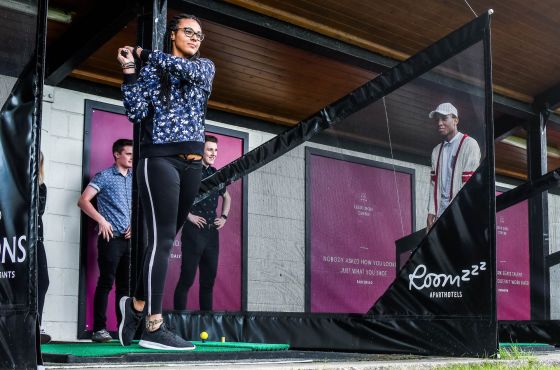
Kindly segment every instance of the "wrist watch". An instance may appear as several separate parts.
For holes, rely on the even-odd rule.
[[[227,220],[228,216],[224,214],[222,214],[221,217],[222,218]]]

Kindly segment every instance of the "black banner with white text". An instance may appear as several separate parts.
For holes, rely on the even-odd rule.
[[[37,342],[37,270],[36,255],[38,204],[38,167],[39,159],[42,93],[45,53],[47,0],[28,1],[26,12],[8,6],[2,9],[3,22],[0,28],[0,42],[4,52],[0,53],[0,250],[0,368],[34,369],[41,363],[40,348]]]

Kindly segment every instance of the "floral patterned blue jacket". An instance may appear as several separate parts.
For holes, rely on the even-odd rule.
[[[122,89],[124,106],[129,119],[135,123],[141,124],[140,153],[140,158],[196,153],[203,154],[206,106],[211,92],[215,69],[213,62],[204,58],[187,59],[173,56],[159,51],[151,51],[143,49],[141,53],[141,58],[145,64],[138,74],[125,74]],[[161,89],[161,81],[163,73],[168,73],[170,77],[171,95],[168,105],[162,94]]]

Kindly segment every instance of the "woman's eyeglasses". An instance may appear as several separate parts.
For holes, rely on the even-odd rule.
[[[183,30],[186,37],[191,38],[194,36],[198,41],[202,41],[204,39],[205,35],[201,32],[195,32],[192,28],[188,27],[183,27],[185,28],[178,28],[178,30]]]

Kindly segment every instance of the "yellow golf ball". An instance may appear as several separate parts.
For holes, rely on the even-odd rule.
[[[206,331],[202,331],[200,334],[200,339],[204,341],[204,340],[208,339],[208,333]]]

